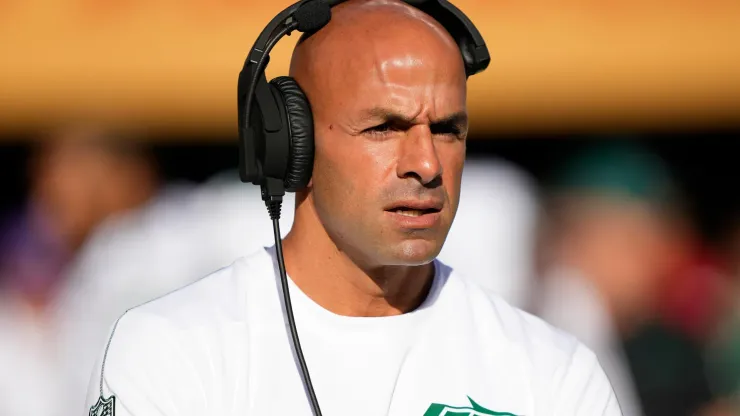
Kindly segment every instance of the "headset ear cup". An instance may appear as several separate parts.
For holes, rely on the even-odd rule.
[[[284,184],[287,190],[293,191],[306,187],[310,180],[313,166],[314,152],[314,134],[313,118],[309,102],[305,94],[293,78],[285,76],[281,76],[274,79],[269,83],[278,90],[283,100],[287,116],[290,151]]]

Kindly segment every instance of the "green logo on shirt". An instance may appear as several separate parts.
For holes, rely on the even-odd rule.
[[[112,396],[105,400],[101,395],[96,404],[92,406],[89,412],[89,416],[115,416],[115,396]]]
[[[472,407],[455,407],[447,405],[434,403],[432,403],[423,416],[518,416],[511,413],[493,411],[485,408],[476,403],[472,398],[468,397]]]

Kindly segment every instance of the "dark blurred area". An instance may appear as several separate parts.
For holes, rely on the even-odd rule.
[[[740,5],[734,0],[523,3],[461,0],[453,2],[470,16],[488,42],[493,58],[490,70],[469,80],[470,136],[459,211],[440,258],[512,303],[571,333],[595,351],[614,386],[625,416],[740,416],[740,192],[737,188],[740,120]],[[127,309],[192,282],[273,241],[271,223],[256,187],[238,182],[236,130],[236,78],[249,46],[264,25],[289,2],[96,2],[61,0],[0,0],[0,38],[14,40],[0,45],[0,117],[0,416],[80,414],[92,368],[112,323]],[[267,78],[286,74],[292,45],[287,40],[274,50]],[[284,236],[292,222],[292,213],[286,209],[280,223]]]

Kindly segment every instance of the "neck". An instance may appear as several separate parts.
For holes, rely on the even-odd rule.
[[[297,207],[292,228],[283,241],[283,248],[286,270],[295,284],[310,298],[325,309],[339,315],[373,317],[399,315],[413,310],[420,306],[426,298],[433,282],[434,270],[433,264],[418,266],[365,266],[335,244],[326,231],[309,203],[304,203]]]

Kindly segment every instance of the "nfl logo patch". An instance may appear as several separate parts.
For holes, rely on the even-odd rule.
[[[107,399],[105,399],[101,396],[96,404],[90,408],[89,416],[115,416],[115,396],[112,396]]]

